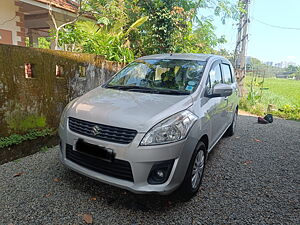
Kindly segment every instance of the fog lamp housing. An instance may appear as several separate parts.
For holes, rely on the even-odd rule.
[[[174,158],[173,160],[169,160],[155,163],[151,169],[150,174],[149,172],[148,180],[147,180],[149,184],[161,184],[165,183],[168,179],[174,163]]]

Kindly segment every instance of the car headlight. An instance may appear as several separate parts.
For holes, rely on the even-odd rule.
[[[175,142],[184,139],[187,135],[190,129],[193,125],[197,118],[198,117],[191,112],[187,110],[184,111],[180,112],[173,115],[162,121],[149,130],[143,138],[140,144],[144,146],[148,145],[152,145],[165,144]]]

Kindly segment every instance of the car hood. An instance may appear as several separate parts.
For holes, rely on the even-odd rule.
[[[153,126],[162,120],[170,116],[191,106],[193,102],[192,98],[188,95],[170,95],[156,94],[136,92],[124,91],[99,87],[78,98],[68,109],[67,116],[102,124],[125,128],[137,130],[139,132],[146,132]]]

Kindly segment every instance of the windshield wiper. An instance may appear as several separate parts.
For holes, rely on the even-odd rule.
[[[190,93],[191,92],[185,91],[176,90],[168,89],[156,89],[147,87],[139,86],[127,85],[129,86],[117,85],[107,85],[106,88],[110,88],[120,90],[125,90],[139,92],[143,92],[159,94],[177,95],[189,95]]]

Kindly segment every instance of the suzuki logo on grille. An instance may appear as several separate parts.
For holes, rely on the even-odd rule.
[[[100,134],[101,132],[101,128],[97,125],[92,128],[92,133],[96,136]]]

